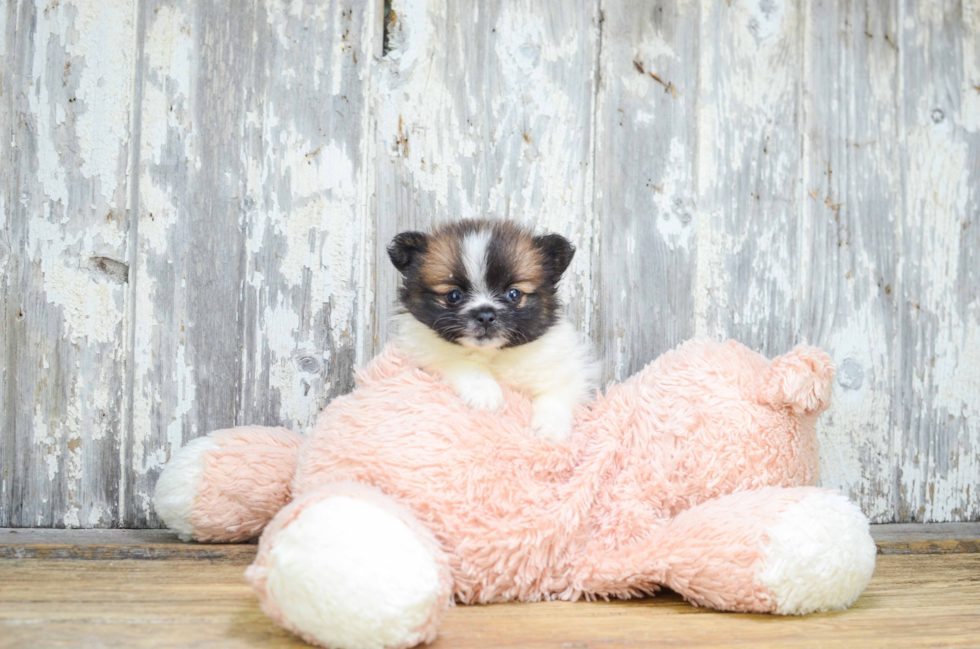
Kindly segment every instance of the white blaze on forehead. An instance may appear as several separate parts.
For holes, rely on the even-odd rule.
[[[465,235],[462,244],[462,260],[468,279],[472,285],[474,294],[483,297],[488,301],[490,297],[486,279],[488,250],[492,233],[488,230],[480,230]]]

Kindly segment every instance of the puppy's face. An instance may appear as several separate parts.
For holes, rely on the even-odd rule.
[[[390,260],[405,278],[399,292],[400,302],[414,317],[449,342],[473,347],[500,348],[525,344],[539,338],[555,323],[561,305],[556,296],[557,284],[575,254],[573,246],[560,235],[535,236],[528,230],[509,221],[462,221],[440,227],[432,233],[407,232],[397,235],[388,248]]]

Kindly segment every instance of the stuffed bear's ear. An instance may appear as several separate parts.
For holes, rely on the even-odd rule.
[[[407,274],[407,272],[412,266],[428,249],[428,236],[420,232],[410,231],[397,234],[387,248],[388,255],[396,269],[403,274]]]
[[[575,252],[574,246],[563,236],[555,234],[534,237],[535,245],[543,252],[546,265],[553,276],[553,280],[557,281],[565,271],[573,259]]]

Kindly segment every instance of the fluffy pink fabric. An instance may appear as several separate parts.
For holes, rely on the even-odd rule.
[[[655,591],[657,583],[665,585],[695,604],[728,611],[772,612],[775,605],[766,589],[756,579],[765,546],[765,531],[773,525],[785,509],[805,496],[822,490],[811,487],[778,488],[766,487],[757,490],[735,492],[695,505],[650,531],[642,540],[628,544],[609,553],[588,556],[580,567],[578,589],[600,595],[622,595],[609,589],[611,584],[641,592]]]
[[[795,393],[784,389],[777,406],[771,406],[768,386],[786,384],[794,369],[805,374],[791,385],[819,385],[820,393],[828,393],[833,364],[820,350],[799,349],[774,363],[736,343],[692,341],[666,354],[577,413],[575,432],[567,444],[557,446],[532,436],[529,430],[530,403],[524,395],[505,389],[506,406],[497,412],[471,412],[440,379],[408,364],[391,346],[358,376],[358,388],[327,407],[300,453],[293,485],[293,493],[304,493],[326,483],[350,481],[373,485],[410,508],[449,551],[457,600],[468,603],[589,597],[627,597],[653,590],[662,579],[636,580],[649,568],[634,561],[602,562],[603,571],[596,573],[598,559],[652,541],[655,532],[681,512],[721,495],[773,485],[785,487],[813,484],[817,477],[817,448],[813,426],[818,409],[790,401]],[[822,375],[815,374],[812,363],[793,361],[797,358],[821,359]]]
[[[190,520],[196,540],[212,542],[238,542],[252,539],[258,536],[272,518],[284,507],[291,497],[289,485],[295,471],[297,451],[306,438],[286,429],[250,426],[215,431],[211,436],[218,448],[203,454],[202,458],[205,468],[197,485],[197,495]]]
[[[301,447],[296,435],[251,429],[220,433],[221,448],[209,455],[193,522],[200,538],[231,540],[255,534],[292,493],[300,497],[280,512],[266,530],[250,578],[268,614],[289,627],[264,587],[263,568],[276,535],[309,503],[339,491],[396,505],[404,519],[416,521],[420,535],[432,534],[434,553],[446,566],[455,599],[467,603],[637,596],[667,585],[697,604],[738,611],[774,611],[770,595],[757,579],[767,529],[790,504],[813,492],[818,473],[815,420],[829,403],[834,367],[828,356],[818,349],[800,348],[771,362],[735,342],[691,341],[666,354],[577,412],[574,434],[567,444],[555,445],[534,437],[529,428],[531,413],[529,398],[505,387],[506,407],[494,412],[470,411],[441,380],[411,365],[391,346],[357,375],[357,389],[331,403]]]

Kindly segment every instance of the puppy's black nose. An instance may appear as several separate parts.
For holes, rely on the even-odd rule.
[[[488,327],[496,321],[496,313],[491,310],[483,310],[476,314],[475,318],[478,323],[483,326]]]

